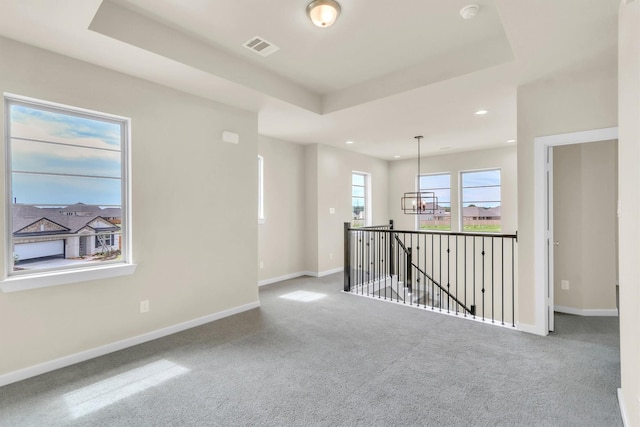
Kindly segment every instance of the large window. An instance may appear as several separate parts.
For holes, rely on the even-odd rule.
[[[501,232],[501,173],[499,169],[490,170],[461,172],[462,231],[488,232]]]
[[[360,227],[370,225],[369,198],[369,190],[368,186],[369,176],[368,174],[353,172],[352,175],[352,219],[351,223],[352,227]]]
[[[429,192],[434,193],[435,197],[434,202],[430,197],[427,208],[428,213],[418,215],[418,228],[425,230],[442,230],[447,231],[451,230],[451,204],[450,173],[441,174],[421,175],[419,179],[419,188],[421,192]]]
[[[109,265],[129,263],[128,184],[128,119],[15,96],[5,96],[7,139],[7,213],[9,229],[7,246],[9,259],[8,275],[23,275],[35,272],[82,270]]]

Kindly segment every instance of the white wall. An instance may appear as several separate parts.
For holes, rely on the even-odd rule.
[[[265,222],[258,225],[258,276],[261,283],[271,282],[275,279],[303,273],[305,269],[305,217],[306,213],[305,192],[305,155],[304,146],[267,137],[260,135],[258,150],[264,161],[264,200]]]
[[[310,231],[317,234],[317,247],[310,250],[308,270],[320,275],[343,268],[343,230],[344,222],[351,221],[352,204],[351,197],[352,172],[356,171],[371,174],[372,210],[372,221],[373,225],[388,223],[388,162],[383,160],[329,146],[313,145],[306,148],[312,163],[307,170],[308,188],[310,182],[318,185],[311,189],[317,191],[316,206],[307,205],[315,212],[308,212],[309,224],[313,225]],[[330,208],[335,209],[335,214],[330,214]],[[317,220],[317,227],[313,226]]]
[[[318,188],[319,184],[318,163],[318,144],[305,146],[305,187],[306,191],[305,198],[306,215],[305,222],[305,237],[306,241],[305,248],[305,270],[309,272],[318,272],[318,244],[319,234]]]
[[[255,114],[241,111],[52,53],[0,38],[2,65],[0,69],[0,92],[8,92],[132,118],[132,157],[133,261],[139,264],[136,273],[130,276],[0,295],[0,375],[197,318],[257,302],[257,171],[257,118]],[[220,142],[223,129],[240,134],[240,143],[236,145]],[[139,314],[139,301],[150,300],[150,313]],[[5,195],[1,198],[0,221],[5,221]],[[5,260],[5,247],[1,244],[0,259]]]
[[[421,174],[444,173],[451,173],[451,202],[452,231],[459,231],[459,203],[455,202],[459,197],[459,172],[463,171],[496,168],[501,168],[502,226],[502,233],[514,233],[517,229],[517,159],[518,149],[515,145],[503,148],[426,157],[421,159]],[[390,163],[389,182],[389,211],[397,229],[410,230],[415,229],[415,215],[407,215],[402,212],[400,200],[404,192],[415,191],[417,172],[417,159],[395,160]]]
[[[620,395],[628,426],[640,426],[640,339],[640,253],[640,71],[640,2],[635,1],[621,6],[619,18],[618,88],[619,104],[619,197],[620,203],[619,226],[620,231],[619,242],[620,309],[620,338],[622,386]]]

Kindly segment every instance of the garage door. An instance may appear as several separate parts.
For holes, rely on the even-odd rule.
[[[18,255],[20,261],[36,258],[52,256],[63,256],[64,252],[64,240],[54,240],[56,241],[51,241],[31,243],[17,244],[15,246],[15,254]]]

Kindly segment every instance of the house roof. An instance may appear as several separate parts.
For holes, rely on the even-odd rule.
[[[501,206],[491,207],[492,208],[487,208],[475,206],[470,206],[466,207],[463,207],[463,217],[470,217],[501,217]]]
[[[3,0],[0,18],[0,35],[87,62],[113,69],[222,103],[258,113],[259,134],[294,142],[326,144],[390,160],[396,155],[406,158],[416,157],[413,135],[424,135],[423,155],[441,154],[440,148],[451,147],[450,152],[505,146],[507,140],[516,138],[516,88],[529,82],[554,77],[560,73],[590,67],[615,70],[617,65],[617,25],[619,0],[483,0],[474,19],[462,19],[458,11],[469,2],[452,0],[429,0],[394,2],[379,0],[354,1],[339,0],[343,10],[333,27],[321,29],[313,26],[305,13],[306,2],[295,0],[279,0],[276,8],[270,2],[250,0],[225,0],[189,2],[166,0],[69,0],[61,3],[37,0]],[[281,49],[265,58],[242,45],[257,35]],[[480,107],[490,112],[482,118],[473,114]],[[355,142],[345,147],[347,139]]]
[[[58,207],[38,207],[33,205],[15,204],[12,207],[12,231],[14,234],[44,219],[66,228],[68,233],[75,233],[86,227],[89,227],[96,231],[114,231],[120,229],[104,217],[120,217],[120,214],[114,215],[118,209],[114,208],[109,208],[109,215],[104,215],[104,210],[100,206],[79,204],[67,206],[62,208]],[[100,219],[112,225],[112,227],[97,227],[89,225],[97,219]],[[75,212],[80,212],[87,215],[78,215],[68,214]]]

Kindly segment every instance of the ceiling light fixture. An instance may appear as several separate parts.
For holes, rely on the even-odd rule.
[[[403,197],[401,199],[401,208],[405,214],[433,214],[437,208],[438,203],[437,198],[434,192],[420,191],[420,143],[423,136],[414,136],[418,143],[418,191],[405,192]]]
[[[462,8],[459,13],[463,19],[473,19],[479,10],[479,6],[475,4],[471,4]]]
[[[488,111],[483,109],[481,109],[477,111],[474,113],[477,115],[484,115],[488,113]]]
[[[508,143],[514,143],[515,141],[515,139],[511,139],[506,141]]]
[[[392,157],[396,158],[400,158],[402,156],[398,155],[395,155]]]
[[[352,144],[355,142],[351,140],[348,141],[345,141],[346,144]]]
[[[314,0],[309,3],[306,9],[307,14],[313,23],[317,26],[323,28],[329,27],[334,23],[341,11],[340,5],[334,0]]]

